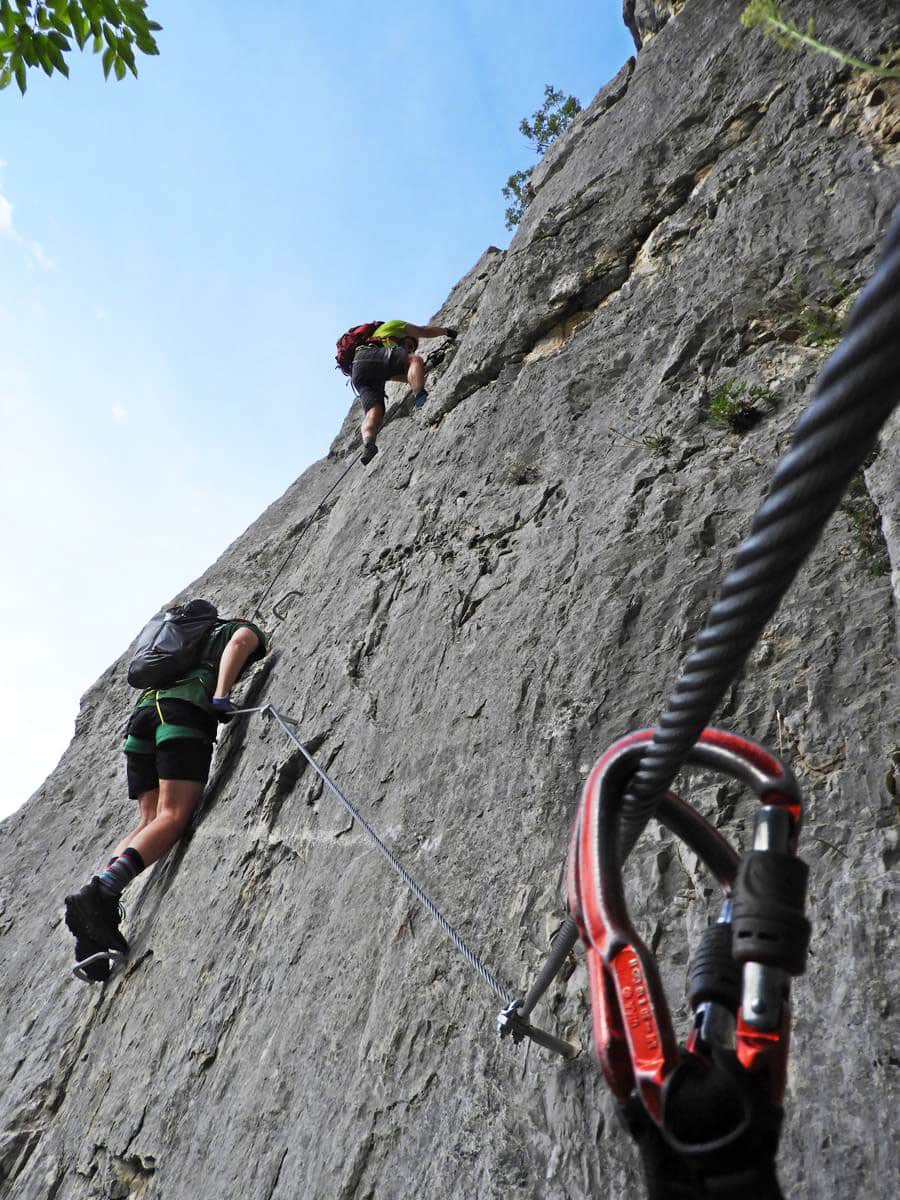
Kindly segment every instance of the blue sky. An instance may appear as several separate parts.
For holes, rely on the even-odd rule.
[[[585,105],[634,50],[617,0],[512,3],[507,0],[429,0],[384,20],[373,6],[336,0],[321,7],[271,0],[249,7],[231,0],[149,0],[149,14],[162,24],[159,59],[138,58],[139,80],[104,82],[98,57],[73,54],[70,80],[31,73],[25,98],[12,87],[0,94],[0,503],[2,507],[0,642],[5,681],[0,696],[0,817],[21,804],[51,771],[71,737],[80,695],[124,648],[149,616],[208,566],[308,465],[324,454],[347,412],[351,394],[333,368],[334,341],[345,327],[375,317],[426,321],[488,245],[508,245],[501,188],[510,173],[537,160],[517,125],[541,104],[546,82],[577,95]]]

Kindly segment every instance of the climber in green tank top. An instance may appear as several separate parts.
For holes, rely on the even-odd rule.
[[[356,349],[352,363],[351,379],[362,403],[365,415],[361,428],[363,444],[362,464],[368,464],[377,453],[376,436],[385,418],[385,383],[390,382],[407,383],[414,395],[416,407],[420,407],[428,397],[424,387],[426,368],[423,358],[415,353],[420,338],[446,336],[452,340],[458,335],[455,329],[438,326],[419,326],[400,320],[383,322],[374,332],[370,340]]]
[[[136,876],[167,853],[182,836],[201,798],[208,776],[219,722],[229,722],[235,709],[229,693],[247,667],[266,655],[266,635],[248,620],[218,620],[203,642],[198,663],[171,685],[148,689],[140,694],[128,721],[124,751],[126,755],[128,794],[139,806],[139,823],[119,842],[105,868],[78,892],[65,897],[65,922],[76,939],[76,961],[89,960],[82,976],[100,982],[108,977],[113,966],[109,951],[118,956],[126,955],[129,947],[119,929],[119,895]]]

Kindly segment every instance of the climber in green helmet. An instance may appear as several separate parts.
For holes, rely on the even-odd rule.
[[[128,945],[119,928],[121,891],[141,872],[166,854],[182,836],[201,798],[209,773],[218,724],[230,721],[235,710],[229,693],[246,668],[266,654],[266,638],[258,627],[246,620],[220,620],[214,606],[202,600],[175,607],[160,616],[189,613],[192,607],[204,606],[210,615],[197,640],[193,667],[179,671],[168,683],[142,690],[127,725],[125,745],[128,796],[139,805],[139,822],[118,844],[104,869],[79,891],[65,898],[65,922],[76,939],[75,954],[79,977],[101,982],[110,976],[114,957],[127,955]]]
[[[365,416],[361,428],[363,444],[362,463],[368,465],[378,452],[376,437],[385,417],[385,383],[390,382],[406,383],[412,390],[416,407],[421,407],[426,402],[425,379],[426,367],[423,358],[416,353],[419,338],[431,338],[443,335],[453,340],[458,336],[455,329],[439,326],[419,326],[400,320],[390,320],[377,327],[367,342],[357,347],[353,355],[351,381],[362,402]]]

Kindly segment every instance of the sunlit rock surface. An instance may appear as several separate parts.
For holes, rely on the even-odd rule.
[[[829,59],[786,51],[737,25],[741,4],[694,0],[686,4],[625,4],[644,45],[537,167],[535,198],[507,252],[489,248],[437,315],[462,333],[435,374],[426,409],[397,408],[371,467],[355,467],[309,529],[264,610],[276,644],[246,693],[299,719],[301,735],[496,973],[518,990],[534,976],[561,913],[562,867],[581,780],[612,738],[656,719],[856,290],[870,273],[897,194],[897,88],[852,76]],[[586,978],[581,960],[535,1012],[537,1022],[586,1044],[574,1063],[497,1042],[492,1023],[498,1006],[275,727],[256,718],[223,732],[207,802],[191,838],[128,891],[129,967],[103,990],[75,983],[60,901],[98,867],[131,818],[119,745],[131,694],[124,677],[125,653],[84,697],[75,737],[56,770],[23,810],[0,826],[0,1196],[26,1200],[407,1200],[639,1198],[639,1166],[591,1055]],[[892,815],[898,786],[895,583],[900,581],[897,422],[857,490],[859,520],[838,512],[717,718],[780,749],[804,787],[813,939],[808,974],[795,984],[795,1031],[779,1170],[793,1200],[893,1198],[897,968],[887,876],[898,854]],[[688,951],[716,908],[711,882],[686,849],[653,825],[629,864],[634,917],[655,947],[682,1032]],[[358,450],[356,412],[348,415],[327,459],[310,468],[185,594],[210,595],[225,612],[249,613],[323,494]],[[821,35],[872,59],[899,39],[894,3],[816,4]],[[738,789],[693,772],[681,790],[744,847],[754,803]],[[753,402],[756,424],[738,435],[708,419],[722,397]],[[292,589],[284,622],[271,618],[271,599]]]

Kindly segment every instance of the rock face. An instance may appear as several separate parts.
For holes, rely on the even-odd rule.
[[[245,693],[296,717],[301,735],[494,971],[518,989],[533,979],[561,913],[561,876],[580,783],[614,737],[655,720],[811,389],[848,300],[870,272],[897,193],[897,87],[852,77],[831,60],[788,52],[737,26],[741,4],[696,0],[627,7],[674,13],[548,153],[535,175],[536,196],[507,252],[489,249],[437,316],[461,328],[420,413],[398,404],[370,468],[355,467],[311,525],[273,595],[299,590],[279,623],[263,605],[275,644]],[[130,694],[121,657],[84,696],[74,739],[49,781],[0,830],[0,1196],[26,1200],[294,1200],[638,1197],[643,1195],[635,1149],[620,1128],[590,1049],[570,1064],[495,1039],[496,1002],[317,781],[279,729],[254,717],[223,732],[207,799],[191,836],[128,891],[129,966],[103,990],[74,982],[60,899],[97,869],[132,819],[119,743]],[[892,1198],[896,965],[887,876],[897,856],[891,813],[898,784],[893,579],[900,584],[900,530],[896,487],[900,432],[895,421],[847,512],[837,514],[717,719],[782,751],[804,787],[813,941],[808,973],[794,985],[795,1030],[779,1171],[793,1200]],[[628,863],[634,918],[657,952],[683,1034],[687,953],[716,907],[711,882],[689,853],[653,824]],[[322,495],[358,450],[354,411],[324,461],[312,467],[185,593],[211,596],[223,611],[249,614]],[[871,59],[899,39],[893,0],[815,5],[822,35]],[[746,844],[754,802],[737,788],[692,771],[679,786],[738,845]],[[590,1043],[587,989],[582,959],[534,1013],[537,1023]]]

